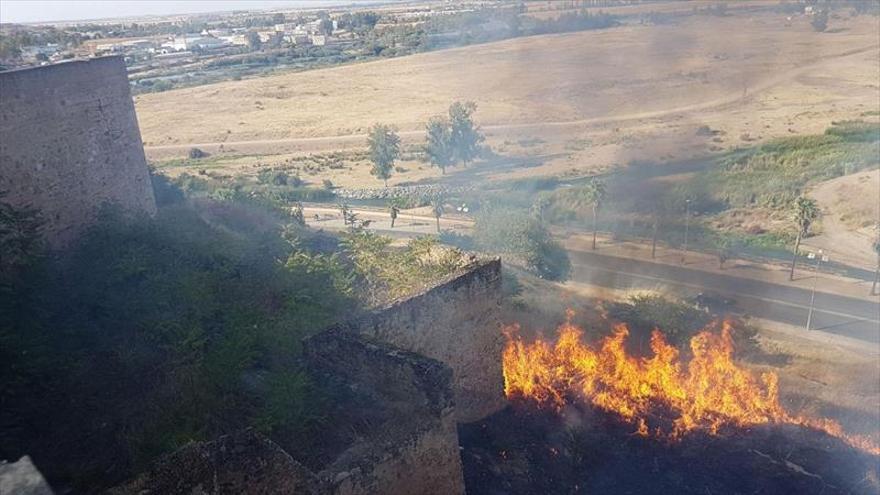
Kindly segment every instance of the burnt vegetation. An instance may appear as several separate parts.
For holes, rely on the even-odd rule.
[[[569,406],[562,415],[523,400],[484,420],[461,426],[459,430],[467,491],[490,495],[544,493],[549,494],[600,493],[679,494],[734,493],[869,494],[875,491],[878,457],[850,447],[838,439],[818,431],[794,426],[759,426],[745,430],[727,431],[716,437],[701,433],[690,434],[675,443],[636,435],[633,426],[622,422],[614,415],[582,404]]]

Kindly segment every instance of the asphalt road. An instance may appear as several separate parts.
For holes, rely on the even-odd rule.
[[[571,281],[615,289],[646,289],[669,288],[681,293],[694,295],[700,292],[723,295],[734,302],[730,312],[800,327],[805,327],[812,291],[757,280],[702,271],[681,266],[663,264],[605,255],[593,252],[568,249],[572,265]],[[823,292],[821,275],[817,284],[811,330],[841,335],[875,345],[880,344],[880,303]],[[420,234],[402,224],[400,228],[392,230],[376,225],[370,227],[392,237],[405,238]],[[417,217],[424,221],[426,232],[433,233],[433,218]],[[409,215],[402,215],[404,221],[412,221]],[[332,227],[325,223],[320,226]]]
[[[721,275],[682,267],[603,255],[590,252],[568,250],[572,264],[572,281],[616,289],[651,289],[665,287],[692,294],[700,292],[723,295],[734,302],[731,312],[802,327],[806,324],[811,295],[811,291],[738,277]],[[822,292],[822,279],[818,278],[811,329],[840,335],[875,344],[880,343],[880,304],[866,300],[847,297]]]

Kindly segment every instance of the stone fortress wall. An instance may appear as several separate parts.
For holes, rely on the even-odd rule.
[[[114,202],[130,210],[154,213],[156,208],[124,62],[121,57],[106,57],[83,61],[75,61],[0,73],[0,191],[5,193],[4,201],[16,206],[29,206],[39,209],[46,223],[44,232],[51,245],[62,246],[73,239],[93,222],[102,203]]]
[[[452,367],[457,422],[464,423],[481,419],[502,408],[505,403],[501,357],[504,341],[501,331],[500,309],[502,293],[501,288],[501,260],[496,258],[478,260],[467,270],[452,275],[419,294],[392,303],[355,324],[354,331],[373,339],[438,360]]]

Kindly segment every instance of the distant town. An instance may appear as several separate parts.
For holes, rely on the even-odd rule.
[[[613,15],[573,11],[557,18],[548,18],[525,16],[546,11],[567,11],[574,5],[567,2],[544,2],[538,5],[514,1],[498,2],[474,1],[451,4],[447,2],[426,2],[415,4],[374,4],[362,7],[316,10],[256,10],[141,18],[42,24],[0,24],[0,70],[110,55],[124,55],[134,93],[152,92],[267,74],[280,70],[306,69],[366,59],[390,57],[527,35],[608,27],[619,21]],[[592,0],[576,4],[594,6],[615,5],[604,0]]]
[[[402,55],[456,42],[460,32],[450,32],[428,39],[427,32],[442,30],[436,21],[438,17],[454,18],[478,16],[516,8],[516,3],[473,2],[461,4],[431,3],[401,7],[377,5],[362,9],[255,11],[237,11],[152,18],[61,23],[42,25],[0,24],[0,70],[110,55],[124,55],[135,93],[157,91],[262,73],[268,67],[307,68],[316,64],[338,63],[368,57]],[[482,31],[503,28],[505,26],[477,26]]]

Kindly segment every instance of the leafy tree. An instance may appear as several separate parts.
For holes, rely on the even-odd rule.
[[[604,202],[606,195],[606,187],[604,181],[594,178],[583,188],[583,200],[591,207],[592,213],[592,228],[593,232],[592,239],[592,248],[594,251],[597,247],[597,226],[598,214]]]
[[[438,234],[441,231],[440,226],[440,219],[443,214],[444,201],[442,197],[438,195],[433,198],[431,202],[432,213],[435,217],[436,221],[436,227]]]
[[[293,221],[296,225],[302,226],[306,225],[303,206],[301,202],[296,201],[292,207],[291,206],[290,214]]]
[[[16,40],[10,37],[0,35],[0,59],[19,59],[21,56],[20,46]]]
[[[452,151],[452,157],[455,162],[462,162],[465,166],[476,158],[479,152],[479,145],[485,138],[478,126],[476,126],[473,120],[473,114],[477,108],[475,102],[456,102],[451,105],[449,109],[450,140]]]
[[[462,267],[467,261],[460,251],[439,246],[437,239],[432,236],[425,236],[411,240],[403,250],[390,249],[391,238],[363,229],[350,229],[343,237],[342,244],[346,255],[353,263],[362,294],[372,303],[381,303],[407,294],[424,286],[425,281],[434,280]]]
[[[811,25],[815,31],[819,32],[823,32],[827,29],[828,23],[828,12],[826,9],[822,9],[815,13],[811,21]]]
[[[794,280],[794,273],[800,245],[803,237],[807,236],[813,223],[819,216],[819,208],[815,201],[809,198],[801,196],[795,200],[794,205],[793,219],[797,229],[797,233],[790,270],[790,280]]]
[[[198,159],[203,158],[208,156],[208,153],[205,152],[199,148],[194,147],[189,149],[188,153],[188,157],[191,159]]]
[[[732,254],[732,243],[729,237],[722,235],[716,235],[712,240],[719,263],[719,268],[723,269],[726,261],[729,260]]]
[[[333,31],[333,22],[330,18],[322,19],[319,28],[320,32],[325,35],[331,35]]]
[[[507,256],[521,263],[525,268],[543,278],[550,280],[564,280],[568,277],[571,267],[567,253],[551,236],[545,227],[541,225],[537,218],[524,209],[519,210],[501,209],[484,206],[477,217],[474,229],[474,240],[479,249]]]
[[[261,236],[243,235],[218,216],[209,225],[191,205],[161,207],[155,217],[127,215],[118,208],[104,207],[94,226],[54,257],[27,269],[27,284],[6,284],[7,270],[0,270],[0,420],[0,458],[25,451],[46,460],[40,469],[51,478],[64,480],[77,492],[102,491],[106,483],[132,476],[132,469],[184,444],[255,425],[273,433],[279,428],[309,424],[310,416],[321,414],[307,390],[281,387],[282,378],[298,373],[300,339],[351,313],[356,305],[344,281],[350,270],[340,262],[296,248],[292,253],[274,229]],[[30,251],[31,242],[22,243],[22,232],[32,231],[33,214],[11,213],[4,206],[0,220],[0,253],[5,267],[11,253]],[[244,379],[257,371],[270,390],[257,390]],[[288,415],[279,416],[274,401],[283,395]],[[77,456],[83,449],[92,453],[86,461]],[[276,262],[290,253],[286,266]]]
[[[368,131],[368,141],[369,155],[373,165],[370,173],[384,181],[385,187],[387,187],[387,181],[391,176],[394,161],[400,156],[400,138],[392,127],[382,124],[376,124]]]
[[[531,207],[530,213],[543,225],[545,222],[545,217],[547,212],[551,205],[551,201],[549,197],[545,194],[540,194],[534,201]]]
[[[245,36],[246,36],[246,40],[248,48],[252,51],[257,51],[261,49],[262,43],[260,37],[258,33],[254,31],[248,31]]]
[[[442,116],[431,117],[426,126],[427,134],[425,151],[432,165],[441,169],[441,173],[445,174],[446,167],[453,165],[453,148],[450,124],[448,119]]]
[[[289,185],[290,178],[288,174],[282,171],[263,170],[258,173],[257,180],[260,184],[269,184],[279,186]],[[290,184],[295,186],[302,185],[300,184]]]
[[[354,225],[357,218],[357,214],[353,212],[349,205],[343,202],[337,205],[341,212],[344,224],[345,225]]]

